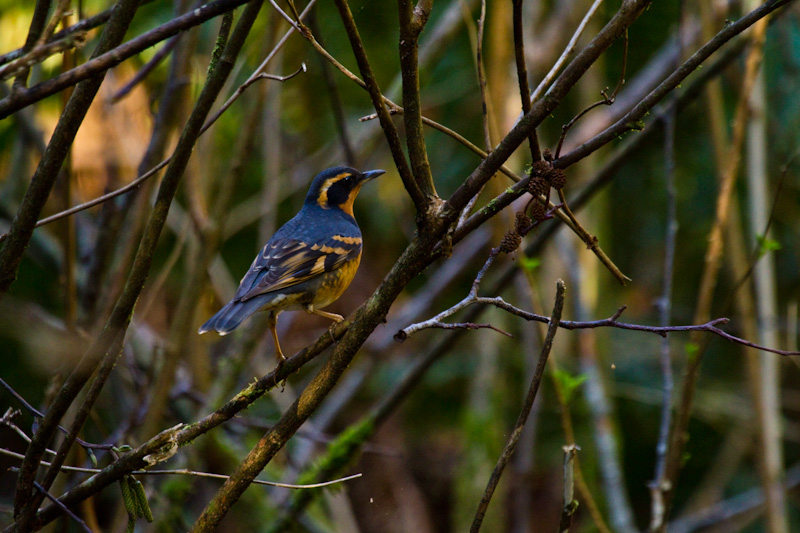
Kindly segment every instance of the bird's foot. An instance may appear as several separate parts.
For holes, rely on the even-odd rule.
[[[278,379],[278,374],[280,370],[283,366],[286,359],[280,351],[277,355],[276,353],[277,365],[272,371],[274,380],[274,387],[278,388],[279,384]],[[285,378],[280,382],[281,392],[283,392],[285,388],[287,378]]]
[[[334,322],[329,326],[328,331],[333,343],[335,344],[338,342],[335,335],[335,329],[338,322]]]

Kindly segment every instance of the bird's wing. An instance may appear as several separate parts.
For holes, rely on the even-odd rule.
[[[290,238],[273,238],[261,251],[242,280],[234,300],[245,301],[259,295],[301,283],[324,273],[333,271],[347,262],[357,258],[361,254],[362,242],[360,237],[353,237],[334,235],[323,242],[313,244]]]

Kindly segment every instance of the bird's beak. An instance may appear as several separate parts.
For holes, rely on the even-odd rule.
[[[385,173],[385,170],[371,170],[362,173],[362,177],[361,182],[363,183],[371,180]]]

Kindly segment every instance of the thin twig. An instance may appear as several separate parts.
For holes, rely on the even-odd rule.
[[[507,443],[496,464],[480,502],[470,529],[470,533],[477,533],[480,529],[484,517],[492,497],[505,468],[514,452],[536,397],[544,372],[547,360],[551,351],[553,340],[557,331],[564,303],[565,286],[563,281],[558,280],[555,301],[546,336],[540,352],[538,363],[530,384],[523,406]]]
[[[481,107],[482,125],[485,149],[487,154],[492,150],[492,143],[490,129],[489,102],[487,87],[487,81],[483,56],[483,44],[486,14],[486,0],[481,0],[480,9],[480,13],[477,26],[477,32],[475,44],[476,48],[476,71],[478,79]],[[482,191],[480,191],[472,197],[462,210],[456,226],[462,224],[467,218],[474,207]]]
[[[604,327],[608,327],[653,333],[665,338],[669,332],[708,332],[713,333],[729,341],[745,346],[785,356],[800,355],[800,352],[781,350],[759,345],[727,333],[716,326],[728,324],[729,318],[718,318],[703,324],[678,326],[648,326],[621,322],[617,321],[627,307],[623,306],[619,308],[615,314],[608,318],[592,321],[573,321],[563,320],[558,323],[559,327],[570,330]],[[549,317],[526,311],[506,302],[502,297],[477,297],[477,287],[486,271],[500,251],[495,247],[473,283],[473,287],[468,295],[458,303],[428,320],[407,326],[395,334],[395,339],[401,342],[420,330],[432,328],[446,328],[450,330],[450,326],[442,326],[440,321],[473,304],[494,306],[526,320],[547,323],[551,322]]]
[[[535,101],[542,95],[544,91],[550,84],[559,72],[565,63],[567,59],[574,51],[578,40],[587,26],[590,19],[599,7],[603,0],[595,0],[590,8],[584,17],[559,58],[531,95],[530,100],[531,103]]]
[[[562,210],[566,216],[572,223],[571,227],[581,239],[584,243],[598,258],[601,262],[614,276],[621,285],[625,286],[627,282],[632,280],[622,272],[606,255],[600,247],[597,237],[590,234],[578,221],[572,212],[567,202],[563,189],[558,189],[559,198],[562,206]]]
[[[33,486],[43,494],[48,499],[54,503],[57,507],[79,525],[82,529],[88,533],[92,533],[92,530],[87,526],[85,522],[76,515],[67,507],[56,498],[54,497],[41,485],[38,482],[34,481]]]
[[[664,238],[663,281],[662,292],[658,302],[659,322],[661,326],[667,326],[671,319],[676,239],[678,227],[675,176],[676,161],[675,156],[675,124],[677,117],[677,96],[673,96],[669,108],[662,120],[664,127],[664,170],[665,190],[667,198],[666,231]],[[666,456],[669,443],[669,433],[672,421],[672,402],[674,383],[670,342],[666,338],[661,341],[659,356],[662,374],[662,399],[660,424],[655,453],[654,477],[649,485],[651,496],[651,515],[650,530],[657,529],[664,520],[664,509],[663,494],[667,489],[665,477]],[[682,55],[680,34],[683,24],[683,2],[681,2],[681,15],[676,42],[679,48],[678,61]]]
[[[149,75],[172,51],[177,45],[182,34],[178,34],[169,39],[138,72],[121,88],[108,100],[113,104],[117,103],[129,94],[137,86],[146,79]]]
[[[27,410],[37,418],[44,418],[45,415],[38,410],[29,403],[6,382],[0,377],[0,385],[24,406],[26,410]],[[87,442],[79,438],[76,438],[76,442],[84,448],[108,450],[112,449],[116,445],[112,444],[96,444]],[[66,435],[67,429],[60,425],[57,428]]]
[[[291,484],[255,479],[254,484],[284,488],[291,489],[312,489],[325,487],[359,478],[363,476],[362,472],[329,481],[311,484]],[[225,480],[229,479],[230,476],[187,469],[165,469],[163,470],[136,470],[129,473],[129,475],[180,475]],[[103,470],[96,468],[77,467],[66,465],[62,465],[59,470],[79,473],[96,474]],[[22,460],[25,456],[24,455],[4,448],[0,448],[0,454]],[[51,466],[51,462],[42,461],[40,465],[47,466]]]
[[[484,142],[487,152],[490,152],[493,145],[491,139],[489,123],[488,103],[487,98],[487,81],[484,68],[483,57],[483,42],[486,12],[486,0],[481,0],[481,5],[477,28],[476,57],[476,64],[480,93],[482,123]]]
[[[628,33],[626,29],[624,33],[624,43],[622,63],[620,77],[613,92],[609,96],[607,93],[608,88],[601,92],[602,99],[590,105],[581,111],[566,124],[562,126],[561,134],[557,146],[555,154],[555,159],[559,158],[565,137],[572,127],[584,116],[593,109],[602,105],[610,106],[614,104],[618,94],[625,82],[628,54]]]
[[[531,110],[531,96],[525,59],[522,5],[522,0],[513,0],[513,32],[515,56],[515,62],[523,116]],[[534,162],[541,160],[541,153],[536,130],[534,127],[529,134],[529,146],[531,154],[531,161]]]
[[[423,124],[424,124],[452,138],[485,160],[489,154],[457,132],[429,118],[422,116]],[[503,164],[498,170],[515,182],[520,182],[523,178]],[[402,115],[405,110],[401,107],[393,104],[389,106],[389,113]],[[360,122],[377,119],[378,115],[374,113],[360,118]]]

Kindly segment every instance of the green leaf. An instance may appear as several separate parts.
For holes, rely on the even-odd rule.
[[[691,363],[698,356],[699,352],[699,345],[695,343],[689,342],[685,344],[685,349],[688,359]]]
[[[565,403],[569,403],[573,394],[578,387],[585,382],[588,377],[586,374],[581,374],[574,376],[564,370],[559,369],[554,372],[554,376],[562,391]]]
[[[781,244],[777,241],[774,240],[764,235],[757,235],[758,251],[758,259],[770,252],[776,251],[781,249]]]
[[[520,264],[523,269],[529,272],[531,272],[535,269],[540,266],[542,262],[539,258],[533,257],[521,257]]]

